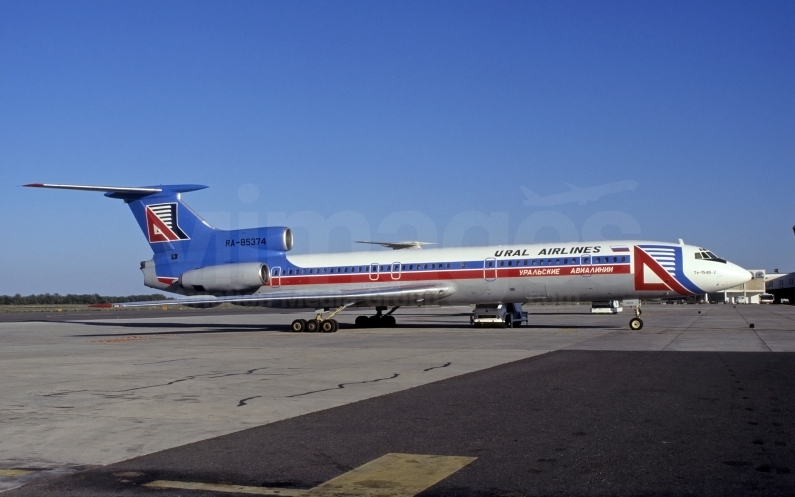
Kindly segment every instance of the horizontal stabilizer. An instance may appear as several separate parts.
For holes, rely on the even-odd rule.
[[[162,188],[146,187],[125,187],[103,186],[79,185],[52,184],[38,183],[30,183],[22,186],[29,187],[45,188],[90,191],[94,191],[112,193],[140,193],[148,195],[161,192]]]
[[[132,200],[139,199],[146,196],[162,193],[177,193],[197,191],[208,187],[204,185],[195,185],[191,184],[179,185],[166,185],[139,187],[96,186],[92,185],[76,185],[60,184],[30,183],[22,186],[27,187],[89,191],[105,192],[106,197],[127,200]]]
[[[388,248],[392,248],[393,250],[408,249],[421,249],[423,245],[431,245],[435,243],[429,242],[413,241],[391,242],[362,241],[357,241],[354,243],[369,244],[379,245]]]

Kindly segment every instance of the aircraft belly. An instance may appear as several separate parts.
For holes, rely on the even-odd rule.
[[[547,292],[549,300],[553,302],[564,302],[583,301],[622,298],[634,294],[633,278],[631,274],[619,274],[615,275],[601,275],[579,276],[560,278],[547,278]]]

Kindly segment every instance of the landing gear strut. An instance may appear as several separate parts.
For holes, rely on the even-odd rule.
[[[313,332],[333,333],[339,330],[339,323],[332,317],[341,311],[352,304],[346,304],[338,308],[325,317],[323,315],[326,309],[320,309],[316,310],[316,318],[311,320],[297,319],[292,322],[291,327],[291,331],[296,332]]]
[[[635,308],[635,317],[631,319],[629,325],[631,330],[636,331],[642,329],[643,325],[643,321],[640,319],[641,313],[642,315],[640,304],[640,300]]]
[[[385,306],[376,306],[376,314],[373,316],[358,316],[355,321],[355,326],[362,328],[389,327],[396,327],[396,321],[392,313],[397,310],[400,306],[393,307],[390,311],[385,314],[381,313],[388,308]]]

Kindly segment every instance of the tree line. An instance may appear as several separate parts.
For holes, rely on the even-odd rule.
[[[23,296],[19,294],[13,296],[5,295],[0,296],[0,305],[44,305],[99,304],[117,303],[161,300],[165,300],[166,296],[162,294],[134,295],[126,296],[102,296],[98,294],[73,294],[61,295],[57,293],[53,294],[43,294]]]

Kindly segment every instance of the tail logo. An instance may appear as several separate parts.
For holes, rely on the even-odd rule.
[[[175,241],[187,240],[190,238],[178,227],[177,216],[177,203],[166,203],[164,204],[154,204],[146,206],[146,215],[148,238],[150,243],[172,242]]]

